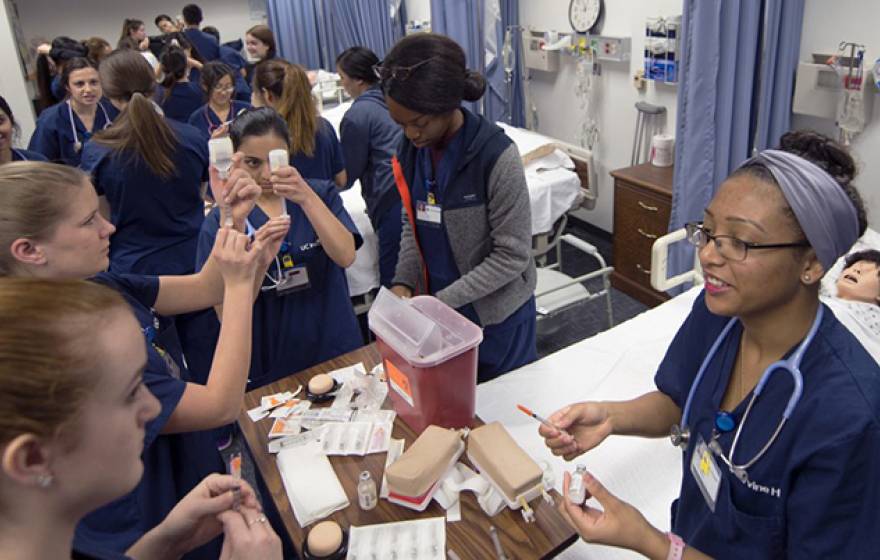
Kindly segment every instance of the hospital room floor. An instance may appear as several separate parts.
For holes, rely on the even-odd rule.
[[[541,326],[538,330],[537,343],[538,358],[541,358],[577,342],[581,341],[609,328],[604,297],[592,301],[577,304],[563,311],[553,319],[554,332],[545,332]],[[613,266],[612,257],[612,244],[609,236],[571,217],[565,231],[585,240],[597,247],[609,266]],[[614,325],[619,324],[647,310],[647,306],[612,287],[612,310],[614,317]],[[594,259],[569,246],[563,245],[563,273],[573,277],[598,269],[599,265]],[[601,280],[597,279],[587,285],[591,291],[601,289]],[[555,260],[555,252],[551,251],[550,264]]]

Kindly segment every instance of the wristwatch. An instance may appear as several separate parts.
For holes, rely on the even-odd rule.
[[[684,550],[686,545],[682,538],[671,532],[666,533],[666,534],[670,542],[670,547],[667,556],[667,560],[682,560]]]

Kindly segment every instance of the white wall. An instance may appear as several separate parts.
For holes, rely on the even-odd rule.
[[[145,22],[148,35],[159,34],[152,20],[162,12],[176,18],[188,0],[154,0],[147,2],[140,0],[76,0],[61,2],[57,0],[19,0],[19,12],[27,43],[36,38],[49,40],[60,35],[67,35],[77,39],[84,39],[90,36],[101,36],[115,46],[119,38],[123,20],[127,18],[136,18]],[[251,20],[248,0],[210,0],[196,3],[203,9],[204,19],[202,25],[211,25],[217,27],[221,34],[221,41],[229,41],[242,37],[247,29],[259,22]]]
[[[841,40],[860,43],[866,46],[866,62],[869,69],[880,56],[880,31],[877,26],[880,21],[880,2],[876,0],[839,0],[835,3],[824,0],[807,0],[804,18],[800,60],[811,61],[811,53],[835,53]],[[852,145],[852,152],[861,167],[856,183],[868,207],[869,223],[876,229],[880,229],[880,142],[880,95],[875,93],[873,119],[862,134],[857,137]],[[791,127],[814,129],[836,139],[838,132],[832,121],[796,114]]]
[[[25,147],[33,131],[35,124],[35,117],[33,108],[25,81],[23,68],[18,53],[18,47],[12,27],[13,14],[5,1],[0,3],[0,67],[5,70],[0,73],[0,92],[9,104],[16,121],[21,129],[21,140],[14,145],[18,147]]]
[[[649,82],[645,90],[638,91],[631,84],[633,74],[643,66],[644,26],[646,17],[679,15],[682,11],[682,0],[626,0],[628,1],[605,1],[605,18],[601,34],[609,36],[627,36],[632,38],[632,56],[629,64],[603,62],[602,75],[593,83],[596,90],[596,101],[594,108],[600,130],[599,142],[595,150],[600,193],[596,209],[578,214],[594,225],[607,231],[612,231],[613,205],[613,182],[608,173],[612,170],[629,166],[636,117],[635,102],[641,100],[667,107],[666,131],[674,135],[676,108],[676,87]],[[531,93],[539,114],[539,132],[574,144],[580,123],[579,102],[574,93],[576,82],[573,57],[563,56],[558,74],[532,71]],[[520,4],[520,24],[539,30],[571,31],[568,19],[569,0],[522,0]]]

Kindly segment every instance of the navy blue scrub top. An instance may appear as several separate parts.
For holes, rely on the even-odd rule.
[[[683,456],[683,476],[680,495],[673,505],[673,529],[686,543],[711,556],[735,558],[868,558],[880,551],[880,533],[875,522],[880,504],[880,367],[826,306],[821,326],[802,360],[803,394],[791,417],[765,455],[747,469],[749,484],[743,483],[716,457],[722,476],[714,514],[710,510],[689,469],[698,434],[709,443],[715,418],[732,372],[743,331],[739,322],[720,346],[694,397],[690,414],[691,443]],[[701,363],[729,319],[712,314],[706,307],[704,292],[695,301],[693,309],[671,344],[655,378],[656,386],[682,407]],[[773,375],[750,412],[739,441],[734,462],[741,465],[754,457],[776,428],[793,388],[790,375],[782,371]],[[734,431],[720,436],[721,449],[729,455]],[[746,396],[732,413],[739,424],[751,395]]]
[[[75,167],[80,165],[83,146],[91,139],[93,133],[98,132],[109,126],[118,114],[118,110],[102,98],[98,103],[92,132],[88,131],[83,123],[73,110],[69,102],[62,102],[47,108],[41,113],[36,124],[36,128],[30,140],[28,149],[42,153],[50,161],[61,163]],[[76,142],[80,144],[78,151]]]
[[[311,158],[300,152],[291,156],[291,165],[297,169],[302,176],[307,179],[319,179],[334,180],[335,175],[344,170],[345,166],[340,142],[332,125],[324,117],[319,117],[318,129],[315,140],[315,151]]]
[[[479,348],[478,357],[478,381],[483,382],[536,359],[535,322],[536,313],[534,296],[513,311],[503,322],[483,327],[484,339]],[[463,154],[466,127],[462,126],[446,147],[435,170],[432,159],[431,147],[422,148],[417,151],[416,168],[411,187],[413,204],[413,215],[417,215],[417,207],[421,204],[428,204],[430,192],[436,204],[444,207],[448,186]],[[440,225],[416,219],[416,233],[428,273],[431,294],[436,294],[461,278],[448,237],[444,218]],[[468,304],[456,310],[476,324],[483,326],[473,305]]]
[[[288,251],[294,266],[306,265],[311,287],[279,297],[274,290],[261,292],[254,306],[252,357],[248,391],[358,348],[363,344],[357,320],[351,303],[345,271],[330,259],[321,246],[317,234],[299,205],[286,200],[287,209],[291,219],[291,226],[280,254]],[[329,209],[354,236],[356,248],[362,244],[361,236],[344,207],[335,185],[331,182],[310,180],[309,183]],[[203,266],[212,248],[219,226],[219,214],[216,207],[205,220],[199,240],[198,269]],[[269,219],[259,207],[255,207],[248,218],[253,229],[258,229]],[[277,279],[276,264],[272,263],[266,273]],[[273,282],[264,277],[263,286],[271,286]]]
[[[184,30],[184,33],[204,60],[206,62],[218,59],[220,54],[219,49],[219,43],[216,38],[198,29],[189,28]]]
[[[172,86],[170,95],[166,99],[165,94],[165,88],[161,86],[157,87],[155,99],[162,109],[166,118],[175,120],[183,123],[187,122],[191,114],[204,103],[204,94],[199,88],[196,81],[190,81],[186,82],[177,82]],[[192,73],[189,78],[193,79]]]
[[[187,274],[192,272],[199,232],[204,218],[204,205],[201,193],[201,184],[207,180],[209,159],[207,144],[201,133],[189,125],[167,120],[179,144],[174,150],[173,156],[175,175],[166,179],[155,174],[139,156],[113,152],[91,141],[84,150],[82,168],[91,173],[97,193],[106,197],[111,209],[111,221],[118,229],[111,238],[110,271],[119,273],[162,274]]]
[[[48,161],[48,159],[41,153],[29,150],[14,148],[12,148],[12,161]]]
[[[179,349],[175,346],[176,334],[166,332],[151,309],[158,297],[159,281],[158,277],[101,273],[92,280],[115,290],[123,296],[133,311],[143,331],[147,348],[148,360],[143,376],[145,386],[161,402],[161,412],[157,417],[146,424],[143,450],[144,474],[133,491],[94,511],[83,518],[76,528],[74,547],[81,550],[107,550],[123,552],[147,531],[160,522],[176,503],[180,496],[175,479],[172,460],[173,440],[168,436],[160,435],[183,395],[185,384],[180,378],[182,367]]]
[[[210,135],[225,122],[230,121],[242,111],[250,107],[250,103],[232,100],[228,113],[221,118],[212,110],[207,103],[192,113],[187,120],[188,124],[198,129],[206,139],[210,139]]]

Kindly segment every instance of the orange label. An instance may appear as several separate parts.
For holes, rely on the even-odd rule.
[[[395,390],[400,396],[404,398],[410,406],[414,406],[413,395],[408,377],[392,363],[388,360],[384,360],[384,366],[391,388]]]

